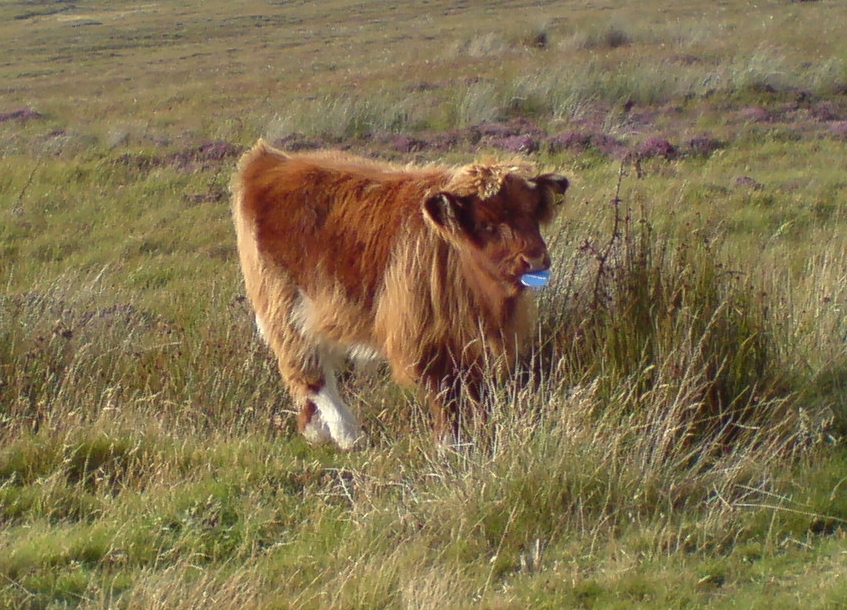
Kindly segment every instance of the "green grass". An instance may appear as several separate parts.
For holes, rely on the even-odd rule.
[[[80,4],[8,2],[0,5],[0,114],[30,107],[39,117],[0,121],[0,606],[14,608],[839,608],[847,602],[843,573],[847,526],[847,400],[845,211],[847,152],[839,122],[847,121],[846,10],[836,1],[758,3],[754,18],[747,3],[623,4],[608,12],[590,3],[492,3],[356,4],[335,0],[319,3]],[[534,348],[516,379],[492,384],[493,415],[475,450],[445,453],[433,446],[425,409],[381,374],[351,373],[343,387],[371,435],[370,447],[350,454],[308,445],[293,432],[292,408],[269,353],[257,338],[238,272],[227,190],[237,153],[259,137],[301,136],[383,157],[456,162],[500,152],[466,134],[453,149],[400,155],[380,135],[388,132],[419,137],[520,117],[553,135],[580,132],[613,136],[629,151],[651,136],[667,137],[681,153],[669,159],[540,146],[534,160],[573,179],[567,202],[549,237],[555,260],[553,284],[539,295],[541,316]],[[704,134],[721,146],[689,155],[688,141]]]

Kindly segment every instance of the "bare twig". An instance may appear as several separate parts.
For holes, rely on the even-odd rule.
[[[21,215],[23,212],[23,200],[27,191],[32,184],[34,179],[34,176],[41,164],[41,158],[39,157],[35,165],[31,171],[25,183],[21,189],[16,200],[15,204],[12,209],[12,213],[17,216]]]
[[[607,262],[621,236],[620,227],[622,220],[620,212],[620,205],[621,201],[620,194],[623,177],[626,175],[625,168],[630,157],[625,157],[621,162],[615,192],[611,202],[614,211],[612,231],[608,242],[602,250],[598,250],[594,245],[587,241],[582,244],[581,250],[589,252],[595,257],[599,264],[595,278],[593,290],[593,299],[591,307],[594,310],[598,309],[604,300],[601,296],[601,282],[607,273]]]

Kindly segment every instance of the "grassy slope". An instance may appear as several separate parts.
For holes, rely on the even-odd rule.
[[[845,113],[845,11],[837,2],[691,3],[671,7],[633,3],[608,11],[588,3],[396,4],[389,7],[337,1],[322,3],[205,2],[196,6],[122,3],[4,3],[0,8],[0,113],[31,107],[41,118],[0,122],[0,523],[0,605],[15,607],[468,607],[835,607],[845,602],[845,454],[837,440],[845,422],[844,280]],[[287,400],[242,300],[225,191],[236,152],[260,135],[277,138],[293,130],[393,156],[377,139],[351,139],[371,130],[427,133],[515,115],[530,117],[553,134],[582,129],[612,135],[632,147],[653,134],[679,145],[704,132],[724,146],[708,155],[644,160],[641,180],[630,164],[618,193],[619,158],[590,151],[540,151],[538,160],[573,177],[574,187],[554,237],[559,282],[541,298],[546,361],[540,387],[499,389],[491,449],[443,456],[432,447],[418,403],[380,378],[352,377],[349,399],[364,416],[374,440],[371,449],[349,455],[307,446],[292,433]],[[756,412],[731,441],[697,432],[718,394]],[[634,221],[622,228],[592,304],[597,265],[591,256],[610,240],[616,191]],[[217,156],[202,147],[215,139],[232,144]],[[472,150],[461,146],[445,156],[465,160]]]

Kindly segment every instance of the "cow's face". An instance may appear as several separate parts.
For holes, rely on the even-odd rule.
[[[483,199],[475,195],[462,196],[448,192],[439,193],[424,202],[424,214],[435,228],[483,273],[504,284],[519,288],[521,276],[527,273],[547,269],[550,265],[550,257],[539,227],[555,217],[555,208],[568,186],[567,178],[552,174],[544,174],[532,179],[525,179],[512,175],[506,176],[499,191],[493,196]]]

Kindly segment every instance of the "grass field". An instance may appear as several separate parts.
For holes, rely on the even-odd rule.
[[[835,0],[742,2],[467,2],[108,2],[0,1],[0,608],[847,608],[847,248],[847,8]],[[516,379],[496,385],[491,422],[475,450],[438,451],[417,397],[397,389],[382,372],[348,374],[344,392],[367,426],[371,444],[353,454],[308,445],[294,433],[291,406],[269,353],[255,334],[238,271],[228,203],[228,182],[238,155],[260,136],[290,147],[334,146],[381,158],[458,163],[479,156],[523,155],[572,179],[568,200],[548,238],[555,258],[553,284],[539,295],[541,315],[534,348]]]

